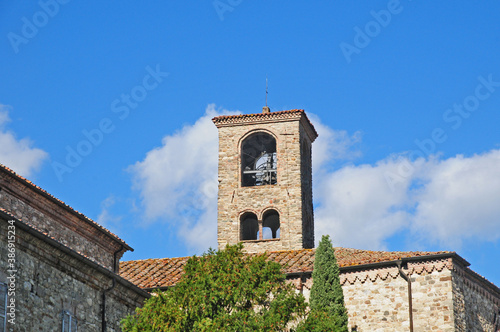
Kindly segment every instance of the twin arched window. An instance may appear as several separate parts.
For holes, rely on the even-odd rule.
[[[242,186],[248,186],[271,185],[277,183],[277,165],[276,142],[275,138],[267,133],[259,132],[251,135],[243,141],[241,149],[241,158],[242,182]]]
[[[240,229],[240,238],[242,241],[253,240],[260,240],[275,239],[280,238],[280,224],[279,213],[275,210],[267,210],[263,216],[263,220],[258,220],[257,216],[253,213],[249,212],[243,214],[240,219],[241,226]]]

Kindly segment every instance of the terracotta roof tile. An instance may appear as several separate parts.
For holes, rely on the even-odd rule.
[[[126,242],[110,231],[93,220],[81,213],[71,207],[64,202],[55,197],[43,189],[27,179],[21,176],[6,166],[0,163],[0,171],[3,171],[43,195],[60,206],[68,210],[84,221],[88,223],[104,233],[108,235],[117,241],[122,244],[128,249],[134,251]]]
[[[264,118],[280,116],[281,115],[285,115],[299,113],[305,113],[304,110],[300,109],[293,109],[291,110],[287,110],[265,113],[257,113],[247,114],[225,115],[219,116],[212,118],[213,122],[220,122],[224,120],[233,119],[238,119],[251,118],[260,117]]]
[[[179,258],[171,258],[151,259],[131,261],[124,262],[120,262],[120,275],[124,278],[135,284],[141,288],[151,288],[166,287],[175,285],[183,273],[183,268],[190,257],[183,257]]]
[[[242,114],[234,115],[226,115],[215,117],[211,120],[217,125],[230,124],[234,123],[245,122],[249,120],[260,119],[264,120],[279,119],[283,119],[303,116],[307,122],[310,126],[314,134],[314,138],[318,136],[318,134],[316,130],[308,118],[304,110],[300,109],[294,109],[292,110],[288,110],[278,111],[266,113]]]
[[[151,259],[120,262],[120,275],[140,287],[147,289],[174,286],[183,274],[183,268],[189,257],[181,257],[179,258],[171,258]],[[334,249],[339,267],[344,267],[394,261],[404,258],[417,257],[422,257],[432,255],[451,253],[446,251],[434,252],[425,252],[421,251],[411,252],[396,252],[374,251],[362,250],[338,247]],[[301,249],[299,250],[291,250],[275,251],[266,253],[268,259],[276,262],[282,265],[285,273],[311,272],[313,270],[315,249]]]

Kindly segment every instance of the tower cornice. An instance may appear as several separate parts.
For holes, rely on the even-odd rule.
[[[222,116],[214,117],[212,120],[218,128],[228,126],[255,124],[296,120],[301,121],[309,136],[312,142],[317,138],[318,134],[314,127],[308,118],[304,110],[300,109],[292,109],[294,110],[289,110],[265,113],[246,114]]]

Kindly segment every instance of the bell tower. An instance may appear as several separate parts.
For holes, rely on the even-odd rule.
[[[246,252],[257,252],[309,248],[314,248],[314,227],[312,193],[312,173],[311,144],[317,138],[317,133],[303,110],[295,110],[272,112],[265,106],[262,113],[214,117],[213,121],[219,131],[218,200],[218,248],[222,249],[228,244],[243,242]]]

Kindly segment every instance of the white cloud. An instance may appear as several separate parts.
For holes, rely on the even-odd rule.
[[[410,179],[406,179],[393,189],[388,184],[385,176],[387,172],[397,172],[398,162],[392,159],[380,162],[375,165],[346,166],[338,170],[328,173],[321,173],[314,179],[316,183],[314,195],[317,205],[315,210],[316,240],[320,241],[321,235],[330,234],[336,244],[351,247],[377,249],[384,249],[384,240],[408,225],[408,214],[407,210],[410,203],[407,194],[407,189],[410,184]]]
[[[187,246],[195,250],[206,250],[209,246],[216,247],[217,191],[218,136],[217,129],[211,120],[213,117],[230,112],[216,110],[215,105],[211,104],[207,107],[205,115],[191,125],[187,125],[178,132],[163,138],[161,146],[148,152],[145,159],[130,167],[134,180],[134,188],[140,191],[143,206],[147,220],[152,221],[160,219],[169,221],[173,225],[178,227],[179,235],[185,239]]]
[[[315,211],[317,241],[324,234],[330,234],[339,245],[370,249],[385,249],[386,240],[399,231],[405,229],[410,231],[416,242],[435,243],[454,248],[459,247],[463,240],[472,239],[495,241],[500,239],[500,206],[497,201],[500,196],[500,150],[493,150],[487,153],[470,157],[458,156],[442,160],[437,156],[432,156],[427,160],[420,159],[413,162],[403,157],[392,156],[373,165],[346,166],[333,172],[320,173],[314,180],[319,183],[316,187],[315,198],[319,204]]]
[[[22,176],[29,177],[33,172],[38,170],[43,162],[48,156],[46,152],[40,149],[32,147],[33,143],[30,139],[26,138],[21,139],[17,139],[14,134],[6,129],[6,124],[10,121],[8,113],[8,107],[0,104],[0,162],[13,170]]]
[[[307,114],[318,133],[318,137],[313,144],[313,172],[323,171],[337,161],[343,161],[355,159],[362,154],[354,148],[355,145],[361,141],[361,132],[356,132],[350,136],[348,135],[347,131],[341,130],[334,130],[321,122],[319,118],[314,114]]]
[[[418,175],[423,183],[423,187],[415,191],[416,208],[413,223],[413,230],[424,233],[427,237],[445,244],[456,246],[466,239],[477,239],[493,241],[500,238],[500,150],[493,150],[487,153],[467,158],[461,155],[444,160],[433,160],[428,162],[424,173]]]
[[[117,225],[122,219],[122,217],[114,215],[111,211],[112,207],[116,204],[116,200],[115,196],[111,195],[101,202],[101,211],[96,220],[97,223],[101,225],[110,229],[114,229]]]

